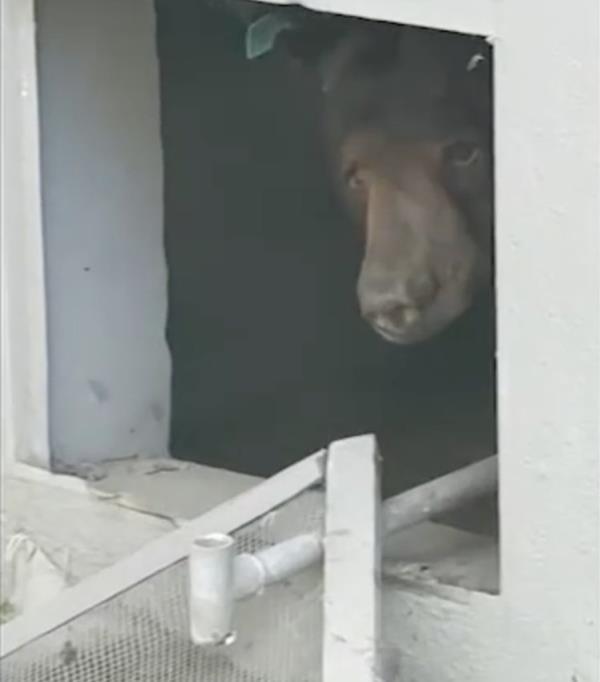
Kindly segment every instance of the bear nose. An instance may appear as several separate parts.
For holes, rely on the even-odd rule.
[[[401,304],[397,304],[392,307],[385,309],[367,316],[376,327],[385,330],[401,329],[410,327],[417,323],[421,316],[421,312],[418,308],[411,306],[405,306]]]
[[[379,327],[401,329],[413,326],[417,323],[423,312],[435,297],[439,289],[436,278],[428,273],[422,273],[403,280],[377,277],[365,277],[359,284],[359,295],[362,315]]]

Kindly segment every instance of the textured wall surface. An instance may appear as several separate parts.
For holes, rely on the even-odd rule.
[[[134,455],[166,455],[170,404],[169,391],[170,361],[164,335],[166,312],[166,273],[163,244],[162,193],[162,162],[159,131],[158,69],[155,44],[154,6],[151,0],[49,0],[38,3],[38,54],[40,86],[44,233],[46,252],[49,331],[50,435],[54,463],[69,463]]]

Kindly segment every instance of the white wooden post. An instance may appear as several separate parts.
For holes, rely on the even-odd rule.
[[[379,514],[380,502],[376,447],[374,436],[362,436],[332,443],[328,452],[326,481],[325,550],[324,565],[323,682],[375,682],[379,674],[378,652],[380,629],[380,557]]]

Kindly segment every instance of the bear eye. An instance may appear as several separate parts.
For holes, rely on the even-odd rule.
[[[344,181],[347,187],[354,191],[361,190],[364,184],[358,166],[353,164],[346,168],[343,173]]]
[[[447,162],[457,167],[467,167],[472,165],[479,159],[481,152],[479,145],[475,142],[464,140],[458,140],[447,145],[444,150],[444,155]]]

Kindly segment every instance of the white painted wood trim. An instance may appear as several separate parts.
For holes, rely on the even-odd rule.
[[[6,468],[17,460],[48,469],[50,465],[48,425],[47,343],[43,235],[42,230],[37,83],[34,0],[3,0],[1,7],[1,23],[2,137],[1,142],[2,186],[0,269],[1,347],[1,462]]]
[[[374,682],[379,678],[380,666],[379,662],[381,550],[379,517],[380,499],[376,439],[369,435],[337,441],[330,446],[327,458],[324,554],[323,643],[323,671],[322,678],[324,682]]]
[[[220,505],[169,534],[154,541],[122,561],[103,570],[63,592],[37,612],[24,614],[3,626],[0,641],[0,655],[5,656],[44,634],[53,630],[158,572],[185,558],[195,538],[213,532],[228,534],[258,518],[310,487],[318,484],[323,480],[325,451],[320,451],[295,464],[244,493]]]
[[[262,2],[279,5],[300,4],[307,8],[319,11],[385,21],[458,32],[489,37],[495,35],[495,17],[497,4],[497,0],[258,0]]]

